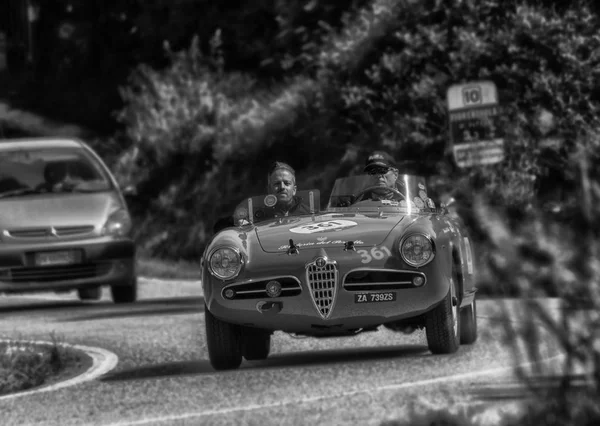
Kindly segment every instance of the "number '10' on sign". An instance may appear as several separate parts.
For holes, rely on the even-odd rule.
[[[464,88],[462,92],[464,105],[481,104],[482,98],[481,87],[477,86],[473,86],[475,87],[470,87]]]

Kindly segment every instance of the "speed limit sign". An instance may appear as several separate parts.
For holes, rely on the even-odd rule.
[[[479,82],[472,82],[464,84],[454,85],[449,88],[447,92],[448,108],[450,112],[461,109],[475,106],[496,105],[498,104],[498,98],[496,86],[492,81],[481,81]]]
[[[495,84],[490,81],[476,81],[451,86],[447,91],[447,98],[449,114],[450,132],[450,143],[456,164],[461,167],[492,164],[500,162],[504,159],[504,144],[502,128],[498,120],[500,113],[497,91]]]

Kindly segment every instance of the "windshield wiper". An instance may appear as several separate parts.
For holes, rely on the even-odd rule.
[[[40,194],[43,192],[42,191],[30,188],[20,188],[22,189],[17,189],[9,191],[2,193],[0,193],[0,199],[2,198],[6,198],[24,195],[36,194]]]

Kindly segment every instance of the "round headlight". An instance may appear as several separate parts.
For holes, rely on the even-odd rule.
[[[405,238],[401,241],[399,249],[403,260],[408,264],[415,267],[420,267],[425,265],[434,259],[435,253],[434,244],[430,238],[423,234],[412,234]]]
[[[214,250],[209,256],[209,271],[217,278],[225,280],[235,278],[241,270],[243,263],[242,257],[240,253],[237,249],[230,247],[221,247]]]

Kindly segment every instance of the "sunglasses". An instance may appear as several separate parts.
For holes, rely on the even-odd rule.
[[[384,175],[388,173],[389,171],[393,170],[392,168],[384,167],[377,167],[369,170],[367,173],[372,176],[380,175]]]

